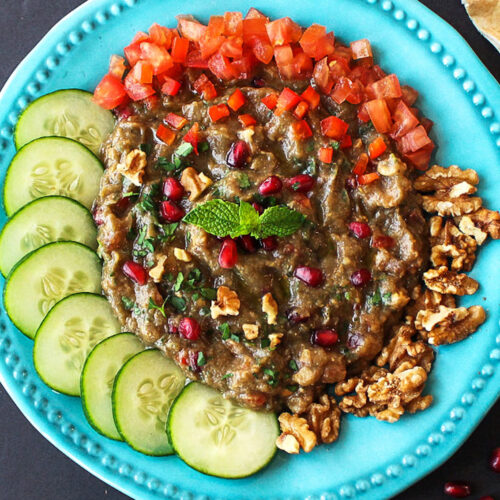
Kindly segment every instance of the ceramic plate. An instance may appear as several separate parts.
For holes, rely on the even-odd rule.
[[[321,446],[308,455],[290,456],[280,453],[268,468],[253,477],[239,480],[218,479],[195,472],[175,457],[153,458],[138,454],[122,443],[113,442],[95,433],[85,421],[79,400],[54,393],[39,380],[32,365],[32,342],[17,331],[2,309],[0,320],[0,378],[10,395],[29,420],[57,447],[92,473],[132,497],[143,499],[177,498],[190,499],[297,499],[386,498],[405,488],[436,467],[455,451],[479,422],[496,399],[500,385],[500,334],[499,330],[500,276],[500,241],[489,243],[482,251],[471,275],[482,284],[477,294],[464,300],[465,306],[480,302],[488,311],[488,320],[473,337],[457,344],[440,348],[428,386],[436,400],[428,411],[403,418],[395,424],[351,417],[344,418],[340,439],[331,446]],[[436,162],[476,169],[481,175],[480,194],[488,207],[499,210],[500,125],[495,115],[500,109],[500,91],[498,85],[461,37],[447,24],[415,0],[304,0],[300,1],[274,0],[270,3],[263,0],[194,0],[190,2],[167,0],[93,0],[84,4],[53,28],[14,73],[0,95],[0,167],[3,178],[14,151],[12,129],[20,113],[32,99],[57,89],[76,87],[91,90],[106,71],[110,53],[119,53],[137,30],[146,30],[154,21],[174,27],[176,14],[191,13],[206,22],[211,14],[256,7],[273,17],[289,16],[303,25],[320,23],[335,31],[336,36],[347,41],[368,37],[375,49],[377,59],[386,70],[397,73],[401,81],[418,89],[421,95],[418,105],[435,123],[433,138],[438,144]],[[0,225],[6,220],[2,211]]]

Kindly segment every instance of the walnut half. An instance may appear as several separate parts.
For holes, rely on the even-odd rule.
[[[285,436],[291,435],[305,452],[309,452],[317,445],[317,438],[315,433],[309,429],[307,420],[296,415],[284,412],[278,418],[282,434],[277,438],[276,443],[277,447],[289,453],[298,453],[298,450],[294,441]]]
[[[226,315],[236,316],[239,314],[240,304],[240,300],[236,292],[232,290],[225,286],[220,286],[217,291],[217,301],[212,301],[210,310],[212,319],[216,319],[220,316],[228,316]]]
[[[475,293],[479,287],[479,283],[465,274],[459,274],[455,271],[449,270],[446,266],[442,266],[436,269],[430,269],[423,274],[424,282],[429,289],[444,294],[450,294],[462,296],[465,295],[471,295]]]

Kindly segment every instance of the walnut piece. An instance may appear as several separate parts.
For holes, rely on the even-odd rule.
[[[228,315],[235,316],[239,315],[240,301],[236,292],[232,290],[225,286],[220,286],[217,291],[217,300],[211,302],[211,315],[212,319],[216,319],[220,316],[226,316]]]
[[[184,262],[190,262],[192,261],[192,257],[190,253],[183,249],[175,247],[174,250],[174,257],[178,260]]]
[[[480,246],[484,240],[480,241],[483,237],[484,233],[489,234],[494,239],[500,239],[500,212],[494,211],[485,208],[481,208],[474,213],[470,213],[467,217],[462,217],[459,223],[460,229],[465,233],[475,237]],[[477,230],[472,229],[471,223],[476,229]]]
[[[280,449],[290,454],[298,454],[300,450],[300,445],[298,440],[291,434],[287,434],[283,433],[277,438],[276,442],[276,446]]]
[[[446,190],[460,183],[464,182],[474,186],[479,183],[479,178],[477,172],[471,169],[462,170],[456,165],[452,165],[447,168],[436,165],[434,165],[423,174],[416,179],[414,185],[416,190],[423,192],[428,192],[442,190]]]
[[[183,170],[181,177],[180,182],[184,188],[189,194],[189,200],[193,201],[200,197],[203,192],[211,185],[213,184],[213,181],[203,173],[199,173],[192,167],[188,167]]]
[[[253,340],[258,337],[259,333],[259,326],[256,324],[243,324],[242,327],[244,334],[245,338],[248,340]]]
[[[296,440],[304,451],[309,453],[317,444],[317,438],[315,433],[309,429],[307,420],[296,415],[284,412],[279,415],[278,419],[280,424],[280,428],[282,432],[281,436],[277,439],[276,443],[277,447],[286,451],[288,450],[280,447],[287,438],[281,437],[284,435],[292,435]]]
[[[318,403],[312,403],[307,410],[306,415],[309,427],[315,434],[319,443],[332,443],[338,438],[340,423],[340,419],[341,411],[334,398],[329,396],[326,394],[322,394]]]
[[[436,269],[430,269],[423,274],[424,282],[429,289],[440,293],[457,295],[461,296],[474,294],[477,290],[479,286],[479,283],[465,274],[459,274],[455,271],[449,270],[446,266],[442,266]]]
[[[161,281],[163,274],[165,270],[165,263],[167,259],[166,255],[161,254],[157,256],[157,257],[155,266],[150,269],[149,272],[150,277],[152,278],[154,282],[158,283]]]
[[[134,149],[127,154],[124,165],[123,163],[118,164],[117,170],[133,184],[137,186],[141,186],[143,177],[147,163],[147,158],[146,153],[138,149]]]
[[[278,313],[278,305],[273,297],[271,293],[266,293],[262,298],[262,311],[267,314],[267,321],[269,325],[276,324],[276,320]]]
[[[406,172],[406,166],[395,154],[390,154],[388,158],[379,161],[377,165],[377,170],[380,175],[387,176],[393,176],[402,173]]]
[[[270,341],[270,343],[269,347],[271,350],[276,348],[281,342],[282,336],[283,338],[283,333],[271,333],[273,334],[269,334],[268,337]]]

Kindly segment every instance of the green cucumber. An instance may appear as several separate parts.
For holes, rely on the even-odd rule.
[[[96,235],[97,231],[91,214],[84,206],[74,200],[59,196],[51,196],[37,199],[25,206],[17,212],[13,216],[7,223],[0,234],[0,272],[5,276],[9,273],[13,266],[26,254],[50,242],[67,240],[79,242],[95,250],[97,246]]]
[[[72,396],[80,396],[80,379],[83,366],[86,358],[91,349],[100,341],[120,331],[120,323],[114,316],[110,305],[106,298],[100,295],[89,293],[78,293],[69,296],[57,303],[49,312],[41,324],[36,333],[33,351],[34,365],[40,377],[48,386],[57,391]]]
[[[54,242],[41,247],[22,258],[11,271],[7,277],[4,292],[4,303],[6,311],[15,326],[28,337],[33,338],[41,322],[52,307],[64,297],[79,292],[101,293],[101,263],[97,254],[86,246],[75,242]]]
[[[134,355],[145,349],[138,337],[131,333],[120,333],[102,341],[96,345],[87,357],[82,372],[80,382],[80,391],[83,409],[88,421],[95,430],[109,438],[117,440],[122,440],[113,419],[111,394],[115,377],[120,368]]]
[[[31,142],[18,151],[11,163],[7,172],[4,187],[4,203],[7,215],[11,215],[24,205],[37,198],[52,195],[61,195],[77,200],[89,209],[97,195],[103,171],[103,167],[99,159],[89,150],[74,140],[58,137],[45,137]]]
[[[123,439],[134,449],[145,454],[155,456],[162,456],[174,453],[166,432],[166,422],[169,409],[172,402],[185,385],[185,377],[179,367],[171,360],[165,357],[159,350],[149,349],[134,356],[121,368],[115,379],[112,397],[113,413],[116,426]]]
[[[214,389],[197,382],[193,382],[186,386],[174,402],[170,410],[167,425],[168,434],[173,447],[180,458],[193,468],[206,474],[226,478],[238,478],[250,476],[266,466],[272,459],[276,451],[275,441],[279,434],[279,427],[276,416],[272,413],[258,412],[241,407],[226,399]]]
[[[93,102],[91,93],[77,89],[54,91],[37,99],[24,110],[19,119],[15,131],[15,142],[17,150],[32,140],[42,137],[53,136],[67,137],[78,141],[95,153],[99,153],[100,147],[113,128],[115,121],[112,113],[102,108]]]

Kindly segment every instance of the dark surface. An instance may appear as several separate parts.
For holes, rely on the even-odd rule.
[[[47,441],[30,425],[0,385],[0,500],[59,500],[122,499],[127,498],[91,475],[70,460]],[[468,480],[474,488],[471,498],[478,499],[484,495],[490,495],[500,500],[500,475],[488,469],[488,458],[492,449],[500,445],[500,403],[497,403],[480,425],[458,452],[442,466],[422,480],[398,496],[396,500],[437,499],[451,498],[442,494],[444,482],[452,480]],[[82,2],[76,0],[0,0],[0,51],[2,58],[0,69],[0,86],[2,86],[12,71],[22,59],[57,21]],[[458,0],[426,0],[422,1],[457,29],[472,47],[496,78],[500,80],[500,55],[475,29]]]

